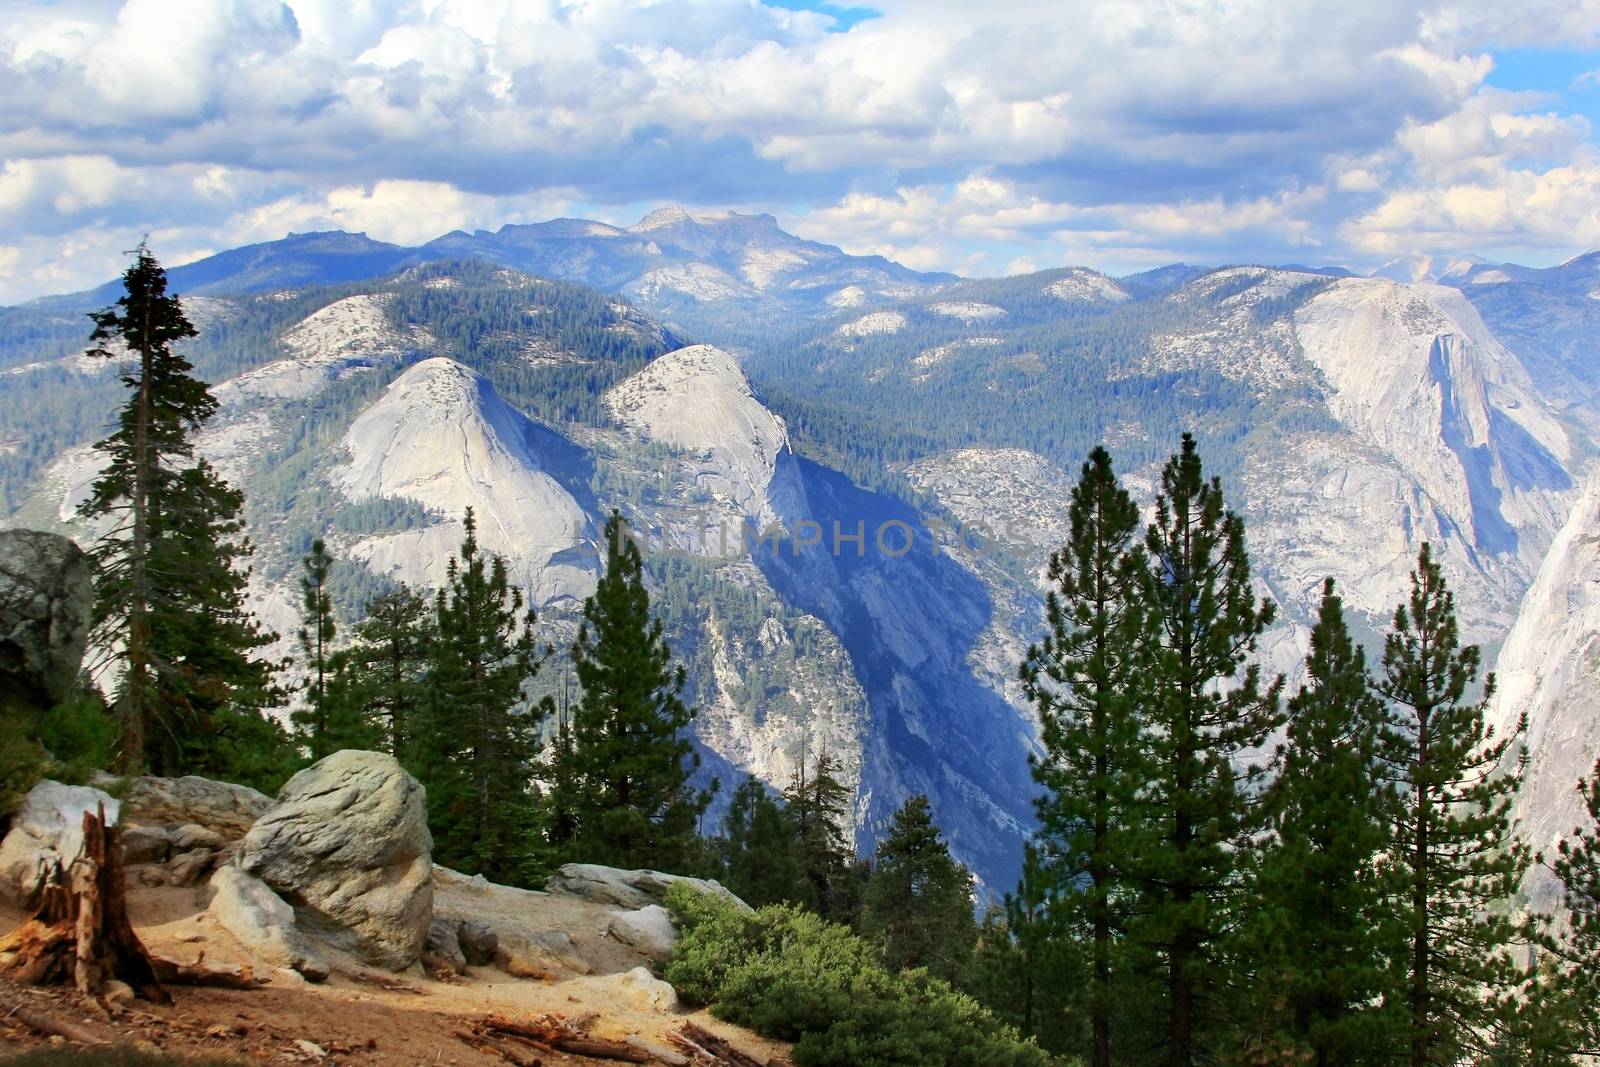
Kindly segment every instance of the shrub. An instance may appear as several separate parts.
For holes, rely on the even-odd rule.
[[[794,1044],[797,1067],[1046,1067],[1052,1060],[1036,1046],[1022,1040],[969,997],[920,970],[891,974],[879,964],[871,948],[845,928],[793,906],[773,905],[747,915],[724,901],[677,884],[666,900],[683,932],[665,975],[687,1000],[710,1004],[714,1016]]]

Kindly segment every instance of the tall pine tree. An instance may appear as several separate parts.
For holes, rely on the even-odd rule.
[[[356,709],[351,707],[341,686],[330,686],[330,676],[333,672],[333,643],[337,630],[333,605],[328,586],[332,562],[323,540],[316,539],[309,554],[303,558],[301,618],[302,624],[297,636],[306,661],[308,678],[304,686],[305,706],[292,712],[291,720],[297,728],[298,739],[314,761],[346,747],[363,747],[371,741],[370,731],[363,729]]]
[[[886,966],[893,970],[921,967],[953,984],[962,984],[971,965],[977,937],[970,873],[953,859],[933,820],[927,797],[921,795],[910,797],[896,813],[890,831],[881,843],[862,898],[861,935],[877,946]]]
[[[450,560],[446,586],[436,594],[437,633],[427,684],[425,711],[411,756],[429,795],[428,811],[438,859],[447,864],[503,883],[528,885],[542,874],[543,811],[534,786],[541,716],[549,709],[543,704],[528,706],[525,689],[541,667],[543,657],[534,637],[535,614],[525,607],[521,592],[510,588],[504,560],[480,550],[473,513],[468,508],[460,557]]]
[[[1306,680],[1287,704],[1287,738],[1276,759],[1276,775],[1268,796],[1274,840],[1264,855],[1256,884],[1257,909],[1249,944],[1259,960],[1257,984],[1284,1008],[1275,1028],[1279,1039],[1315,1067],[1385,1063],[1397,1036],[1392,1009],[1382,1001],[1387,964],[1401,954],[1405,936],[1387,903],[1393,888],[1392,868],[1385,859],[1395,802],[1378,762],[1385,721],[1383,704],[1372,693],[1364,652],[1351,636],[1332,579],[1327,579],[1306,659]]]
[[[426,695],[426,678],[437,626],[436,610],[428,599],[403,584],[399,588],[368,601],[365,618],[354,627],[355,643],[339,653],[332,700],[342,707],[351,709],[371,736],[370,742],[405,761],[409,758],[419,715]]]
[[[783,797],[796,832],[795,846],[808,891],[801,899],[831,921],[848,924],[855,921],[860,902],[860,880],[853,866],[854,850],[844,828],[851,826],[851,793],[838,778],[836,760],[824,746],[808,771],[803,755]]]
[[[1054,886],[1052,915],[1066,930],[1084,935],[1092,944],[1091,1067],[1109,1067],[1111,1060],[1112,972],[1115,939],[1121,937],[1133,873],[1129,857],[1138,790],[1145,778],[1136,691],[1141,612],[1134,539],[1139,523],[1139,509],[1118,483],[1107,450],[1095,448],[1071,494],[1069,543],[1050,557],[1048,576],[1054,587],[1046,598],[1047,636],[1029,651],[1020,671],[1024,689],[1040,715],[1044,754],[1033,763],[1033,777],[1046,791],[1036,800],[1043,864]]]
[[[765,785],[751,776],[734,791],[724,825],[724,884],[740,898],[755,907],[779,903],[800,903],[807,898],[809,889],[796,847],[798,832],[790,812],[770,795]]]
[[[595,593],[587,599],[572,655],[581,696],[571,715],[570,738],[555,764],[556,787],[569,807],[570,839],[564,845],[563,854],[586,862],[682,869],[697,858],[698,820],[711,796],[693,791],[688,778],[700,761],[686,732],[695,714],[681,699],[685,671],[673,665],[660,620],[652,618],[640,552],[619,513],[613,512],[605,527],[606,566]]]
[[[1508,753],[1522,730],[1496,740],[1484,720],[1484,708],[1494,686],[1490,675],[1475,699],[1469,695],[1480,671],[1479,649],[1461,645],[1452,596],[1428,545],[1422,546],[1407,601],[1399,606],[1385,644],[1382,675],[1374,688],[1390,707],[1381,756],[1401,796],[1390,853],[1404,886],[1389,902],[1406,925],[1407,951],[1390,993],[1404,1008],[1406,1062],[1413,1067],[1459,1063],[1466,1055],[1484,1053],[1502,1003],[1525,977],[1510,950],[1523,933],[1507,909],[1531,860],[1526,848],[1513,837],[1510,812],[1520,773],[1506,769]]]
[[[1248,779],[1242,781],[1235,764],[1246,751],[1261,747],[1281,720],[1277,708],[1281,679],[1263,690],[1258,666],[1248,662],[1274,613],[1272,603],[1254,598],[1242,520],[1225,507],[1220,480],[1204,478],[1195,439],[1185,433],[1180,451],[1165,466],[1154,520],[1148,528],[1141,580],[1145,611],[1141,704],[1146,723],[1149,819],[1132,850],[1139,857],[1141,894],[1135,939],[1165,973],[1168,1015],[1166,1058],[1171,1067],[1188,1067],[1210,1056],[1215,1023],[1223,1021],[1219,995],[1231,984],[1225,947],[1238,922],[1242,861],[1262,819]]]
[[[275,788],[293,757],[282,730],[261,709],[281,704],[284,695],[274,683],[274,666],[252,655],[272,640],[243,607],[250,544],[242,535],[242,498],[208,463],[194,459],[192,437],[217,408],[216,400],[175,345],[197,335],[175,296],[167,295],[165,272],[143,245],[124,276],[125,294],[115,306],[94,314],[91,355],[125,362],[121,380],[131,393],[114,432],[95,446],[107,461],[79,515],[107,526],[91,550],[97,568],[95,617],[98,645],[113,651],[120,671],[112,706],[120,734],[116,769],[131,773],[208,773]]]
[[[1596,763],[1591,780],[1578,784],[1589,816],[1588,826],[1576,827],[1570,836],[1559,844],[1552,868],[1562,888],[1562,900],[1567,926],[1556,950],[1560,960],[1556,994],[1571,1008],[1571,1025],[1565,1043],[1571,1051],[1600,1057],[1600,762]]]

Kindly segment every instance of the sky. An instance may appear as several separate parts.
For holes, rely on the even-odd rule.
[[[795,234],[923,267],[986,276],[1070,264],[1122,273],[1170,262],[1334,264],[1364,270],[1411,251],[1546,265],[1600,246],[1600,1],[1325,0],[874,0],[869,4],[767,0],[0,0],[0,304],[85,288],[113,277],[142,236],[168,265],[293,232],[340,228],[407,245],[446,233],[571,215],[627,225],[658,205],[771,212]]]

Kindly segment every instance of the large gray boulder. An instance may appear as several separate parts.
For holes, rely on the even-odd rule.
[[[273,807],[274,801],[262,793],[244,786],[193,776],[170,778],[143,776],[130,779],[123,791],[125,819],[130,824],[204,829],[229,842],[241,839],[260,817]]]
[[[597,903],[628,909],[637,909],[664,902],[669,888],[674,884],[683,883],[700,892],[715,895],[731,902],[744,911],[753,910],[739,898],[716,881],[668,874],[651,870],[626,870],[599,865],[574,863],[561,866],[547,881],[545,888],[548,893],[575,897]]]
[[[611,936],[654,961],[664,962],[669,959],[680,936],[667,910],[659,905],[649,905],[636,910],[614,912],[608,926],[608,931]]]
[[[296,925],[294,909],[266,885],[230,864],[218,869],[211,879],[214,895],[209,905],[209,913],[248,950],[259,959],[274,966],[293,969],[309,980],[320,981],[328,976],[329,969]]]
[[[296,774],[281,790],[278,805],[257,820],[239,846],[237,864],[293,905],[301,929],[369,964],[400,970],[419,961],[431,926],[433,891],[431,849],[424,790],[390,755],[345,749]]]
[[[0,708],[16,705],[47,709],[69,696],[77,677],[89,633],[94,599],[92,564],[70,539],[54,534],[22,529],[0,531]]]
[[[116,824],[119,817],[119,801],[101,790],[86,786],[72,786],[45,779],[35,785],[12,818],[10,830],[0,844],[0,892],[23,907],[31,907],[51,870],[58,864],[64,869],[83,851],[82,823],[85,813],[96,812],[103,806],[108,823]]]

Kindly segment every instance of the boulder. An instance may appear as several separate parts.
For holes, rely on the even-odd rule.
[[[638,910],[614,912],[607,929],[611,936],[653,960],[663,962],[669,958],[678,939],[679,934],[667,910],[659,905],[649,905]]]
[[[13,703],[46,710],[68,697],[76,681],[90,628],[94,598],[92,567],[87,557],[70,539],[56,534],[21,529],[0,531],[0,708]]]
[[[217,854],[209,849],[200,848],[178,854],[167,864],[165,879],[167,884],[177,887],[188,887],[198,884],[204,875],[215,863]]]
[[[238,864],[292,903],[301,929],[371,965],[401,970],[419,961],[431,927],[433,891],[430,833],[427,826],[424,788],[390,755],[345,749],[296,774],[281,790],[278,805],[257,820],[239,846]]]
[[[457,940],[466,963],[472,966],[487,966],[493,963],[498,949],[499,939],[495,930],[484,923],[473,920],[462,920],[457,927]]]
[[[424,960],[432,962],[435,966],[460,974],[465,972],[468,962],[462,950],[458,934],[460,923],[456,920],[435,916],[432,920],[424,949]]]
[[[668,874],[651,870],[626,870],[592,864],[567,864],[562,866],[547,880],[545,888],[548,893],[572,896],[598,903],[629,909],[636,909],[664,901],[669,888],[676,883],[685,883],[698,891],[722,897],[748,913],[749,906],[716,881]]]
[[[654,976],[647,967],[640,966],[622,975],[618,983],[619,989],[624,1000],[639,1008],[665,1014],[676,1012],[679,1008],[679,1001],[674,986]]]
[[[124,808],[127,821],[144,825],[164,825],[180,827],[193,833],[191,827],[210,831],[226,842],[237,841],[245,835],[258,818],[271,808],[274,802],[263,794],[247,787],[194,776],[171,778],[140,776],[129,781],[124,792]]]
[[[201,849],[213,852],[218,852],[226,848],[228,842],[219,832],[193,823],[180,826],[170,833],[174,852],[186,852]]]
[[[11,821],[11,829],[0,843],[0,892],[24,908],[33,906],[39,890],[53,867],[58,863],[64,870],[83,849],[82,823],[84,814],[104,807],[108,824],[118,822],[120,808],[117,800],[98,789],[86,786],[71,786],[45,779],[30,791]]]
[[[313,981],[319,981],[327,977],[329,970],[296,925],[294,909],[263,883],[232,864],[218,869],[210,881],[215,893],[209,907],[210,914],[249,951],[265,962],[280,968],[288,968]]]
[[[124,826],[122,833],[122,841],[125,865],[131,866],[136,865],[165,863],[173,851],[172,837],[164,827],[154,826]]]

